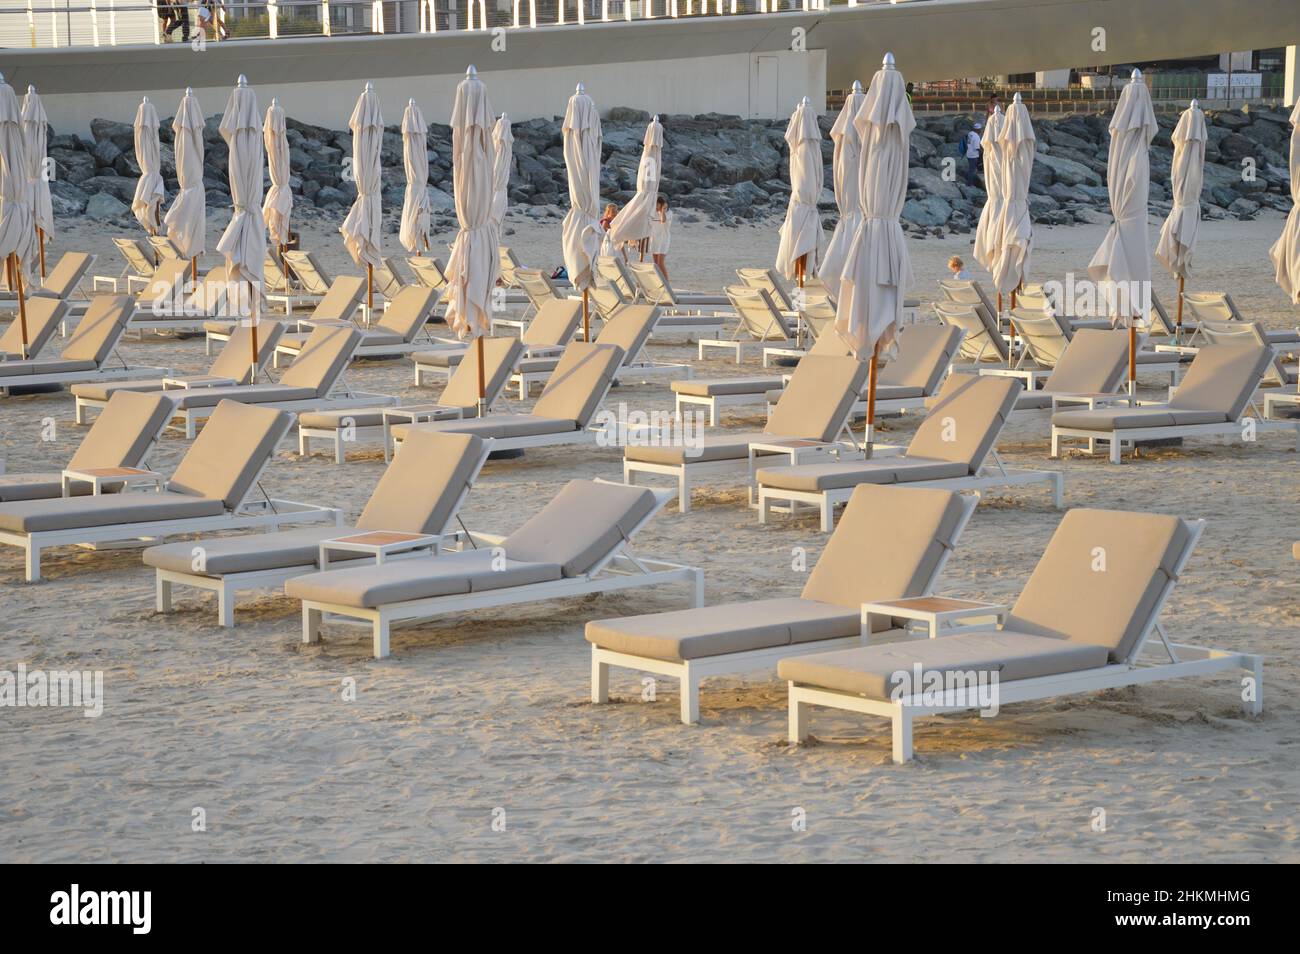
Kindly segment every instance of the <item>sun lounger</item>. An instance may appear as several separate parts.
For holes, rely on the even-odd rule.
[[[1250,691],[1241,695],[1246,713],[1257,716],[1262,710],[1262,659],[1257,655],[1172,643],[1158,619],[1203,529],[1203,523],[1165,515],[1077,509],[1066,514],[1022,592],[998,628],[968,628],[958,634],[782,659],[777,674],[789,684],[789,739],[795,744],[807,739],[811,706],[833,708],[888,718],[892,723],[892,758],[898,764],[912,759],[915,718],[986,707],[975,688],[979,680],[996,692],[996,706],[1079,693],[1224,672],[1243,672]],[[1158,635],[1167,660],[1143,659],[1152,631]]]
[[[1109,403],[1128,400],[1128,396],[1117,391],[1126,373],[1128,361],[1129,345],[1127,332],[1122,329],[1107,330],[1083,329],[1073,335],[1068,345],[1038,388],[1020,393],[1012,412],[1054,410],[1058,408],[1083,405],[1092,408]]]
[[[1024,287],[1016,294],[1016,310],[1026,314],[1040,314],[1047,312],[1054,314],[1070,332],[1085,329],[1105,330],[1114,326],[1111,318],[1105,316],[1083,317],[1068,313],[1050,297],[1041,285]]]
[[[290,413],[224,401],[214,411],[208,426],[181,460],[169,481],[152,474],[158,492],[125,492],[0,503],[0,543],[20,547],[26,552],[26,580],[39,580],[41,551],[56,546],[85,545],[206,531],[335,519],[335,511],[288,501],[273,500],[249,501],[260,475],[293,420]]]
[[[79,252],[65,252],[38,287],[25,287],[27,299],[46,298],[62,300],[77,314],[84,310],[91,295],[82,285],[97,259],[94,254]],[[16,315],[18,306],[17,296],[0,301],[0,307],[8,309]]]
[[[819,510],[822,533],[831,531],[835,506],[846,503],[857,485],[867,483],[978,491],[993,487],[1013,487],[1039,483],[1050,485],[1054,507],[1062,507],[1063,475],[1055,471],[1007,470],[996,454],[995,444],[1022,388],[1017,380],[963,375],[949,376],[902,456],[765,467],[756,471],[760,524],[778,509],[793,514],[804,504]]]
[[[867,364],[852,357],[809,356],[800,362],[779,401],[772,410],[762,432],[730,432],[723,430],[704,434],[697,446],[660,446],[657,441],[629,442],[624,449],[624,481],[632,485],[640,474],[666,475],[676,479],[680,513],[690,510],[692,486],[701,480],[747,474],[751,489],[756,461],[778,454],[792,460],[816,457],[823,459],[841,451],[855,453],[857,446],[848,427],[849,418],[867,374]]]
[[[71,390],[75,400],[75,420],[78,425],[86,422],[88,408],[104,408],[114,395],[120,392],[141,392],[146,393],[194,388],[242,386],[253,383],[252,350],[253,326],[238,327],[205,374],[171,374],[165,377],[90,382],[73,385]],[[258,369],[264,369],[283,330],[283,325],[275,321],[262,321],[257,324]]]
[[[662,334],[673,333],[694,334],[702,340],[706,334],[717,338],[722,334],[730,300],[726,295],[707,293],[677,293],[655,262],[629,262],[626,267],[636,286],[639,298],[642,302],[661,306],[661,316],[655,332]]]
[[[510,247],[502,245],[499,249],[499,256],[500,274],[503,285],[513,289],[522,289],[522,283],[518,275],[518,271],[525,268]],[[555,279],[555,284],[566,289],[571,288],[571,283],[566,279]]]
[[[1297,385],[1297,366],[1284,361],[1283,354],[1288,350],[1286,344],[1275,344],[1269,340],[1266,329],[1257,322],[1207,322],[1199,324],[1200,337],[1209,345],[1249,342],[1270,348],[1270,362],[1264,376],[1263,383],[1283,387],[1289,386],[1293,388]]]
[[[92,277],[92,291],[99,294],[100,291],[134,293],[140,290],[151,278],[158,261],[156,249],[149,243],[142,239],[118,236],[111,239],[124,261],[124,268],[116,275],[97,275]]]
[[[798,597],[777,597],[670,612],[593,621],[586,624],[585,637],[592,646],[592,703],[608,702],[610,666],[674,677],[681,682],[680,720],[688,725],[699,721],[699,688],[702,678],[771,669],[778,660],[793,656],[867,644],[870,636],[860,607],[867,602],[924,597],[932,591],[979,498],[936,490],[917,490],[863,485],[857,489]],[[875,616],[877,633],[897,628],[892,621]]]
[[[351,324],[353,316],[365,297],[366,279],[356,276],[339,276],[328,288],[326,292],[317,302],[307,318],[298,319],[298,324],[311,329],[314,325],[345,322]],[[204,321],[202,326],[206,337],[205,348],[210,355],[213,342],[226,342],[239,326],[239,321]]]
[[[806,353],[810,342],[817,342],[828,330],[832,337],[839,337],[834,332],[836,309],[834,302],[827,294],[808,292],[806,287],[802,294],[796,294],[796,298],[802,305],[794,313],[797,322],[795,346],[765,345],[762,350],[762,362],[764,367],[768,367],[774,359],[799,359]]]
[[[65,386],[85,381],[98,381],[115,378],[170,374],[170,369],[153,367],[131,367],[119,358],[120,368],[107,365],[124,333],[134,305],[133,298],[125,295],[100,295],[92,298],[83,318],[67,340],[59,359],[41,358],[0,362],[0,392],[6,392],[11,388],[56,384]]]
[[[1184,297],[1184,309],[1191,314],[1197,322],[1225,322],[1234,321],[1246,323],[1247,321],[1229,294],[1220,292],[1186,293]],[[1291,346],[1289,350],[1300,350],[1300,329],[1270,330],[1264,331],[1271,345]]]
[[[792,314],[796,311],[792,297],[775,271],[771,268],[745,267],[736,269],[736,274],[742,284],[749,287],[766,291],[778,308],[784,312]]]
[[[22,322],[16,318],[0,335],[0,365],[9,360],[17,359],[36,358],[58,330],[69,311],[69,306],[59,299],[39,297],[30,299],[25,307],[27,342],[24,348]]]
[[[611,385],[624,356],[622,347],[575,341],[568,345],[531,413],[493,414],[477,419],[394,425],[390,430],[391,438],[398,446],[411,431],[431,430],[441,432],[470,433],[495,440],[494,450],[506,450],[596,442],[599,432],[589,428]]]
[[[292,317],[295,307],[300,304],[313,305],[328,295],[336,279],[319,261],[312,252],[303,250],[285,250],[281,260],[296,285],[293,293],[288,295],[269,295],[268,300],[282,306],[288,316]],[[351,319],[350,313],[344,318]]]
[[[87,433],[63,470],[59,472],[7,475],[0,478],[0,504],[16,501],[56,498],[62,496],[117,491],[122,485],[112,481],[113,472],[123,469],[136,470],[146,467],[149,454],[171,415],[171,401],[163,395],[124,392],[108,402],[103,413]],[[74,473],[84,473],[92,479],[72,479]]]
[[[438,297],[438,292],[420,285],[411,285],[399,291],[377,321],[369,327],[361,329],[361,342],[354,354],[354,359],[373,357],[393,357],[412,353],[424,344],[416,340],[432,316]],[[275,349],[275,365],[279,367],[280,355],[297,356],[311,335],[300,332],[283,335]]]
[[[1011,362],[1008,342],[999,331],[992,312],[981,304],[969,304],[951,301],[942,301],[933,303],[933,308],[940,321],[961,330],[963,335],[957,361],[953,363],[952,371],[977,372],[986,366],[1000,364],[1007,368],[1011,367]]]
[[[490,334],[496,335],[497,326],[515,328],[521,333],[526,330],[532,317],[549,301],[566,297],[557,287],[556,283],[541,270],[520,268],[515,270],[514,275],[519,287],[523,294],[527,307],[519,315],[508,315],[494,311],[490,318]]]
[[[570,299],[552,299],[545,302],[517,340],[521,343],[523,356],[538,358],[558,355],[574,337],[581,323],[581,302]],[[416,386],[423,386],[425,377],[436,375],[446,378],[451,375],[473,345],[472,341],[461,345],[414,353]]]
[[[305,412],[298,418],[299,455],[309,455],[311,440],[330,440],[334,446],[335,462],[341,464],[345,458],[345,445],[358,443],[366,435],[375,434],[382,438],[385,460],[390,459],[392,448],[390,427],[394,425],[467,419],[479,416],[478,360],[476,347],[470,350],[468,358],[457,366],[437,402],[393,407],[350,408]],[[499,401],[522,349],[519,339],[511,338],[483,338],[485,408],[490,409]]]
[[[575,480],[517,530],[503,538],[472,534],[478,548],[363,567],[350,567],[297,577],[285,583],[286,594],[302,601],[304,643],[318,642],[324,613],[370,622],[375,659],[389,655],[391,625],[401,622],[431,619],[454,612],[679,582],[691,584],[695,606],[703,600],[701,570],[635,555],[630,550],[630,541],[664,504],[668,494],[596,481]]]
[[[766,290],[742,285],[726,286],[725,292],[739,320],[731,338],[711,340],[701,338],[697,344],[698,358],[703,361],[706,357],[706,350],[722,349],[733,353],[735,363],[740,364],[746,347],[760,347],[773,344],[782,349],[794,348],[796,341],[796,328],[789,317],[780,310]]]
[[[173,586],[192,586],[217,592],[219,622],[222,627],[233,627],[236,596],[240,590],[278,588],[290,578],[315,572],[324,564],[366,561],[382,565],[391,559],[409,558],[431,550],[437,552],[487,458],[491,443],[469,435],[415,434],[400,458],[389,465],[354,525],[313,526],[232,537],[206,538],[151,547],[143,552],[143,564],[155,568],[157,612],[171,613]]]
[[[1087,439],[1089,453],[1094,453],[1098,442],[1107,442],[1111,463],[1120,463],[1122,445],[1152,440],[1219,435],[1243,437],[1259,429],[1291,429],[1300,437],[1300,424],[1262,420],[1257,412],[1248,426],[1244,418],[1271,358],[1271,350],[1263,345],[1241,343],[1202,347],[1168,403],[1114,408],[1057,411],[1052,418],[1052,457],[1058,457],[1063,439]]]

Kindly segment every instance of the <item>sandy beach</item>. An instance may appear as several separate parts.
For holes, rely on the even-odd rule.
[[[153,578],[135,549],[50,551],[41,584],[23,584],[20,550],[0,547],[1,668],[102,669],[105,713],[93,720],[72,709],[11,708],[0,711],[0,861],[948,861],[1245,862],[1300,860],[1300,744],[1296,706],[1299,573],[1290,548],[1300,536],[1300,495],[1294,434],[1264,431],[1253,445],[1208,438],[1148,451],[1118,466],[1077,454],[1050,462],[1045,417],[1013,418],[998,448],[1009,465],[1062,470],[1067,506],[1160,511],[1209,522],[1163,619],[1177,640],[1265,655],[1265,715],[1254,721],[1242,716],[1232,675],[1009,706],[995,719],[955,715],[919,723],[914,763],[892,765],[888,722],[817,709],[809,747],[786,745],[786,690],[773,673],[705,682],[699,727],[679,724],[676,682],[660,679],[655,702],[641,702],[641,673],[613,672],[614,705],[591,706],[586,620],[688,606],[685,587],[465,613],[394,632],[392,658],[374,662],[366,632],[329,625],[319,646],[301,645],[298,603],[270,591],[238,605],[236,630],[220,629],[211,596],[181,589],[175,615],[155,614]],[[826,542],[811,517],[761,527],[737,486],[701,489],[690,515],[666,508],[636,541],[638,552],[705,567],[707,603],[798,594],[806,575],[791,569],[793,548],[805,547],[811,564]],[[1013,601],[1060,518],[1043,488],[985,496],[938,586],[945,595]],[[468,528],[508,533],[572,478],[621,477],[620,454],[613,449],[554,448],[488,464],[461,512]],[[1246,314],[1276,328],[1300,326],[1300,313],[1274,284],[1267,252],[1283,221],[1271,211],[1255,221],[1203,222],[1189,291],[1228,290]],[[770,265],[777,249],[776,222],[732,229],[682,221],[673,234],[670,275],[679,288],[719,289],[740,265]],[[270,496],[338,505],[353,520],[385,467],[378,444],[364,445],[341,467],[324,453],[302,460],[286,440],[262,481]],[[59,469],[82,437],[67,391],[0,402],[2,448],[9,473]],[[1081,273],[1105,232],[1097,225],[1036,229],[1032,280]],[[408,360],[358,362],[348,376],[353,386],[426,403],[438,389],[413,387]],[[560,223],[511,215],[505,239],[528,265],[558,265]],[[932,302],[948,255],[970,256],[970,236],[910,241],[919,298]],[[205,371],[202,340],[130,339],[121,349],[130,362]],[[72,247],[99,253],[101,275],[119,268],[110,230],[82,223],[60,234],[51,255]],[[337,271],[353,270],[333,224],[303,225],[304,244]],[[606,403],[656,411],[673,406],[666,384],[617,388]],[[168,473],[190,444],[171,431],[151,462]],[[754,373],[754,357],[740,367],[718,360],[697,363],[697,377]],[[887,420],[882,440],[906,443],[918,418]],[[694,345],[652,344],[659,360],[694,360]],[[762,427],[758,405],[727,416],[726,426]],[[1155,290],[1172,303],[1175,282],[1160,270]],[[206,831],[191,830],[195,808],[204,809]],[[210,250],[226,217],[209,219]],[[55,441],[41,440],[46,418],[55,420]],[[806,831],[791,830],[797,809],[806,812]],[[1143,394],[1156,397],[1165,382],[1150,378]]]

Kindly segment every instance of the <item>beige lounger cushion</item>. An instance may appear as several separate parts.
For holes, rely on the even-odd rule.
[[[654,328],[659,315],[659,308],[654,305],[637,304],[624,306],[605,324],[596,339],[596,343],[603,345],[613,345],[622,349],[625,362],[631,362],[637,358]]]
[[[589,572],[621,543],[630,538],[640,523],[656,510],[655,495],[649,489],[583,480],[572,480],[540,511],[501,543],[509,559],[532,563],[558,563],[565,577],[579,576]]]
[[[860,631],[860,613],[841,606],[792,597],[720,605],[670,612],[588,622],[585,629],[585,640],[603,648],[642,657],[676,661],[749,651],[823,639],[857,636]]]
[[[69,461],[68,468],[137,467],[158,433],[172,414],[173,404],[167,396],[160,394],[141,394],[127,392],[113,395]]]
[[[1076,509],[1067,512],[1007,619],[1007,629],[1104,646],[1113,662],[1125,660],[1139,637],[1150,623],[1159,597],[1189,545],[1191,532],[1181,519],[1167,515]],[[1105,570],[1094,569],[1103,558]]]
[[[721,431],[706,434],[695,447],[677,446],[648,446],[629,444],[624,448],[625,460],[668,465],[673,465],[730,460],[747,461],[750,443],[755,441],[772,440],[770,436],[761,432],[732,432]]]
[[[317,325],[308,338],[307,343],[281,377],[280,386],[287,388],[310,388],[319,397],[326,396],[350,360],[362,337],[360,331],[350,324]]]
[[[1084,394],[1113,392],[1118,386],[1125,371],[1129,349],[1127,332],[1123,330],[1080,330],[1072,339],[1042,387],[1041,393],[1067,393]],[[1026,406],[1051,407],[1050,396],[1045,405],[1031,400],[1038,397],[1039,393],[1031,392],[1021,396],[1016,406],[1019,410]]]
[[[780,399],[772,410],[764,430],[766,435],[806,438],[830,442],[836,438],[866,379],[868,365],[851,357],[834,357],[810,354],[805,356],[796,368]]]
[[[1235,421],[1241,416],[1272,357],[1270,349],[1262,345],[1251,343],[1218,343],[1201,348],[1169,402],[1170,410],[1215,411],[1226,421]]]
[[[526,358],[518,363],[517,369],[520,373],[531,374],[545,373],[553,371],[559,362],[559,356],[543,357]]]
[[[1227,418],[1217,411],[1201,410],[1175,410],[1168,406],[1129,408],[1100,408],[1093,410],[1063,410],[1053,415],[1052,422],[1056,426],[1103,432],[1127,429],[1225,423]]]
[[[464,419],[414,424],[396,424],[391,429],[392,437],[399,442],[405,441],[411,434],[423,432],[473,434],[483,438],[503,439],[571,433],[576,430],[575,422],[541,417],[534,414],[490,414],[481,419]]]
[[[56,298],[34,298],[26,305],[27,331],[27,344],[25,353],[29,357],[37,355],[53,335],[68,310],[67,304]],[[0,355],[6,354],[17,357],[23,354],[23,328],[21,322],[15,318],[0,335]]]
[[[919,389],[919,393],[932,394],[955,357],[961,333],[957,328],[942,324],[914,324],[906,327],[899,337],[898,356],[879,371],[878,384]]]
[[[293,417],[287,412],[222,400],[180,462],[167,486],[170,491],[222,501],[227,509],[233,510],[240,505],[291,423]]]
[[[216,577],[229,574],[295,567],[317,566],[320,542],[348,535],[352,528],[335,526],[310,526],[279,531],[185,541],[149,547],[142,554],[144,565],[175,572]],[[330,562],[358,559],[374,559],[369,554],[331,551]],[[196,568],[195,548],[202,548],[203,561],[200,568]]]
[[[548,380],[543,393],[535,405],[532,413],[537,416],[572,421],[580,428],[586,428],[613,381],[615,373],[625,357],[622,347],[591,342],[572,342],[566,347],[559,363]]]
[[[466,353],[466,349],[460,348],[449,347],[435,350],[414,352],[413,358],[416,364],[428,367],[453,368],[460,364]]]
[[[513,337],[493,338],[482,338],[484,365],[484,391],[489,406],[494,402],[504,388],[512,371],[519,359],[523,347],[519,340]],[[479,396],[478,377],[479,372],[478,343],[473,341],[470,345],[466,358],[459,363],[439,398],[439,403],[452,407],[460,407],[465,417],[477,416]]]
[[[280,384],[259,384],[240,387],[210,387],[177,390],[173,392],[178,409],[213,407],[226,400],[235,401],[246,404],[279,403],[298,401],[309,401],[318,397],[316,389],[309,387],[291,387]]]
[[[713,316],[668,314],[659,316],[654,326],[658,329],[707,327],[711,329],[720,325],[720,318]],[[708,302],[697,299],[692,299],[691,304],[726,304],[725,300],[717,300]]]
[[[359,329],[361,336],[359,348],[368,348],[390,346],[399,346],[405,343],[403,338],[399,334],[373,329]],[[284,334],[278,344],[280,351],[292,351],[298,354],[302,351],[310,337],[310,332]],[[321,322],[316,324],[317,328],[321,326]]]
[[[224,511],[221,500],[204,498],[173,492],[132,492],[116,494],[23,501],[0,505],[0,530],[23,533],[75,529],[116,524],[215,516]]]
[[[373,608],[388,604],[554,581],[560,579],[560,568],[552,563],[523,563],[507,558],[498,559],[489,548],[390,562],[382,565],[343,568],[305,575],[286,581],[285,592],[290,597],[351,607]]]
[[[782,387],[782,379],[778,377],[736,377],[720,379],[692,379],[671,381],[670,387],[675,393],[697,396],[713,396],[749,394],[763,394]]]
[[[947,379],[907,448],[907,456],[912,457],[964,462],[971,474],[977,472],[993,446],[1023,387],[1018,380],[1010,378],[964,375],[953,375]]]
[[[382,343],[408,343],[413,341],[430,316],[436,304],[439,294],[436,290],[419,284],[402,288],[391,300],[388,307],[376,323],[374,333],[397,338],[397,342]],[[380,343],[367,335],[362,347]]]
[[[763,468],[757,470],[756,478],[760,486],[794,491],[815,492],[853,487],[859,484],[883,485],[919,481],[962,478],[969,475],[969,471],[963,463],[907,456],[902,457]]]
[[[54,498],[62,495],[61,472],[38,472],[36,473],[4,475],[0,477],[0,503]],[[88,493],[90,489],[88,484],[73,484],[74,493],[78,491]]]
[[[581,301],[576,299],[550,299],[544,301],[520,337],[523,344],[530,347],[561,346],[567,344],[574,334],[581,319],[582,307]]]
[[[71,296],[94,260],[94,256],[88,253],[70,251],[63,254],[57,264],[49,272],[43,282],[42,287],[31,292],[31,296],[61,299],[66,299]]]
[[[461,494],[476,476],[484,456],[485,444],[479,437],[467,434],[414,433],[403,443],[401,451],[388,466],[362,512],[356,526],[363,530],[392,530],[417,533],[441,533],[452,518]]]
[[[1097,668],[1106,664],[1106,654],[1103,648],[1056,638],[1005,631],[989,631],[821,653],[780,660],[777,675],[784,681],[883,700],[890,700],[897,673],[906,673],[910,682],[915,664],[920,663],[924,672],[997,672],[1001,682]]]

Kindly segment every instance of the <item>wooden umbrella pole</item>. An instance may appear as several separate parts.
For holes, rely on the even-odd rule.
[[[1183,309],[1184,287],[1185,280],[1184,276],[1180,274],[1179,278],[1176,317],[1176,321],[1175,344],[1181,343],[1181,336],[1183,320]]]
[[[252,283],[249,282],[251,321],[250,327],[251,333],[252,367],[250,379],[250,383],[256,383],[259,363],[258,358],[259,347],[258,342],[258,322],[260,317],[257,301]]]
[[[29,340],[25,308],[25,295],[23,285],[21,266],[16,253],[12,253],[12,272],[18,299],[22,346],[21,352],[24,360],[28,357],[27,348]]]
[[[591,342],[589,318],[589,290],[584,288],[582,294],[583,341]]]
[[[876,386],[877,370],[880,342],[878,338],[872,350],[868,372],[868,387],[867,412],[865,438],[865,456],[870,459],[873,453],[874,437],[874,418],[876,398]]]
[[[39,225],[36,228],[39,244],[39,264],[42,281],[46,278],[47,273],[46,268],[45,239],[45,232]]]
[[[799,257],[795,263],[795,269],[798,286],[801,291],[805,286],[805,278],[807,257],[806,254]],[[801,293],[797,303],[796,326],[796,348],[802,348],[802,340],[803,320],[798,311],[804,307],[803,297]]]
[[[367,312],[366,319],[369,324],[373,307],[373,265],[367,262]]]
[[[476,340],[478,389],[479,393],[479,416],[483,417],[486,413],[486,396],[485,363],[483,337],[480,333]]]
[[[1134,404],[1136,391],[1136,357],[1138,345],[1137,340],[1137,331],[1133,316],[1130,315],[1128,320],[1129,342],[1128,383],[1130,405]]]
[[[197,262],[197,256],[191,257],[191,283],[197,284],[198,279]]]

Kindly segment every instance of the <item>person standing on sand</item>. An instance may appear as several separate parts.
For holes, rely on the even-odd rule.
[[[669,250],[672,213],[669,209],[667,198],[660,194],[656,201],[655,211],[651,217],[650,250],[654,262],[667,280],[668,274],[666,263],[666,256]]]
[[[603,233],[600,254],[604,256],[613,256],[617,250],[609,234],[612,223],[618,212],[617,204],[609,203],[605,208],[599,223]]]
[[[965,154],[967,161],[967,184],[973,187],[977,185],[977,177],[979,170],[981,150],[982,149],[981,134],[983,123],[977,120],[973,125],[972,130],[967,133]]]

